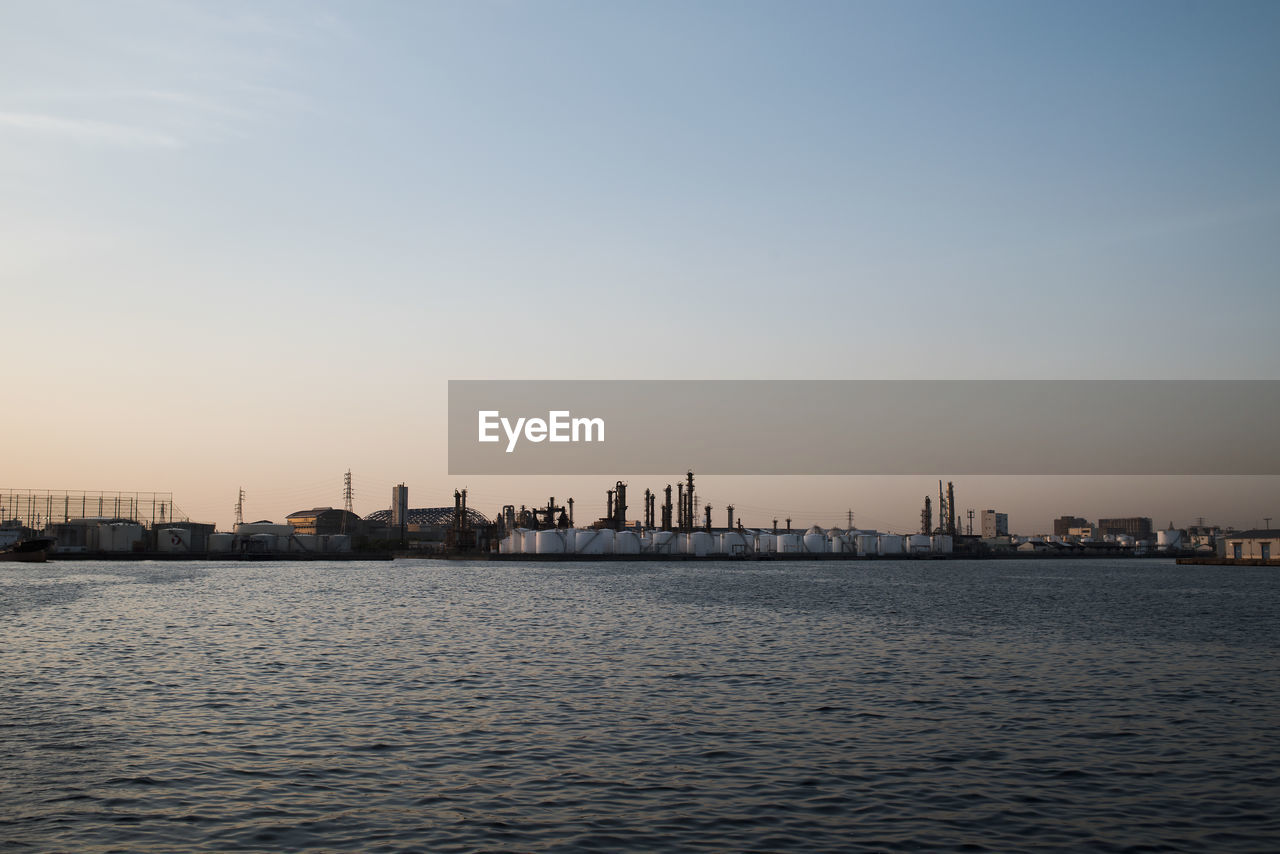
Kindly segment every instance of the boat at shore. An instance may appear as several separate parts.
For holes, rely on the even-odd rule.
[[[45,537],[32,537],[17,540],[5,546],[0,546],[0,562],[45,562],[49,552],[55,542],[53,538]]]
[[[56,540],[50,536],[39,536],[33,531],[25,529],[15,521],[0,525],[0,561],[21,561],[25,563],[41,563],[47,560]]]

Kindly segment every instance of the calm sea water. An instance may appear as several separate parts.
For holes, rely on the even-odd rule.
[[[475,564],[399,561],[367,564],[54,563],[0,568],[0,846],[8,850],[175,851],[912,850],[1280,851],[1280,574],[1275,569],[1196,567],[1141,561],[716,564]]]

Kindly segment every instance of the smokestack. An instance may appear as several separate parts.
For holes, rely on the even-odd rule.
[[[615,512],[614,519],[614,529],[621,532],[626,526],[626,514],[627,510],[626,495],[626,484],[620,481],[616,482],[616,499],[614,508]]]
[[[956,532],[956,518],[954,500],[954,487],[952,482],[948,482],[947,489],[947,520],[945,530],[947,534],[954,536]]]

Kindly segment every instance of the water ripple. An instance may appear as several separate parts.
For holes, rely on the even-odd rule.
[[[1098,561],[915,564],[458,564],[400,560],[391,564],[54,564],[0,571],[0,847],[13,850],[246,851],[651,851],[918,851],[922,850],[1269,851],[1280,848],[1277,708],[1280,583],[1274,571]]]

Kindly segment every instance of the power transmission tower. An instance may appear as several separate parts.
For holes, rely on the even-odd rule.
[[[242,487],[240,488],[238,494],[238,499],[235,508],[235,524],[238,526],[243,523],[243,504],[245,497],[245,493]]]
[[[353,494],[351,476],[351,472],[349,468],[344,475],[344,488],[343,492],[344,502],[344,511],[340,530],[344,535],[347,531],[347,520],[349,516],[353,514]]]

